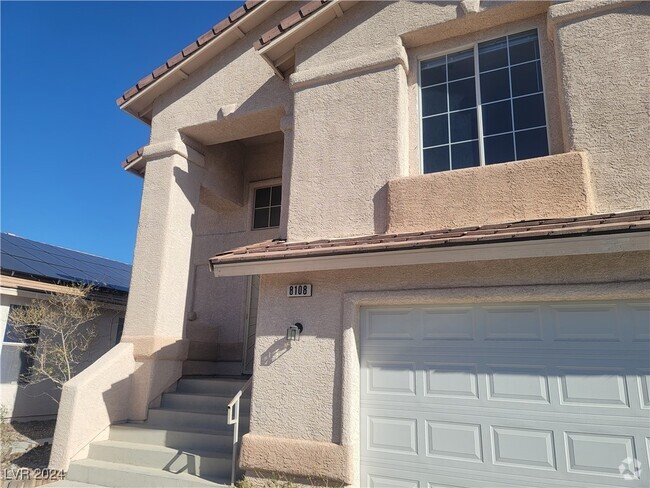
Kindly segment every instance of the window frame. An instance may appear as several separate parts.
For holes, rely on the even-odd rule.
[[[16,303],[10,303],[8,306],[8,311],[4,326],[3,334],[2,347],[14,347],[19,349],[18,356],[20,363],[20,368],[16,380],[11,384],[26,385],[31,375],[31,370],[34,363],[34,359],[27,356],[26,349],[31,348],[37,349],[40,338],[40,335],[42,331],[40,327],[36,325],[29,325],[39,331],[33,342],[23,342],[7,341],[5,340],[9,327],[13,327],[10,318],[11,311],[16,308],[30,308],[31,305]]]
[[[254,228],[255,202],[255,196],[256,190],[262,188],[278,186],[283,187],[283,182],[281,177],[273,178],[249,182],[249,191],[248,204],[249,208],[248,217],[249,221],[248,226],[249,231],[267,231],[281,228],[281,220],[280,225],[273,227]],[[280,207],[281,211],[281,215],[280,219],[282,219],[282,200]]]
[[[449,171],[456,171],[462,169],[471,169],[519,161],[524,159],[518,159],[485,165],[484,139],[480,87],[480,76],[478,50],[480,44],[533,30],[536,32],[539,51],[539,58],[542,86],[542,95],[544,102],[544,109],[547,149],[548,155],[552,155],[551,148],[550,120],[548,110],[547,95],[548,89],[544,75],[546,73],[539,25],[529,27],[513,29],[498,35],[492,35],[482,39],[463,43],[443,50],[417,55],[417,98],[419,145],[419,166],[420,174],[437,174],[435,173],[425,173],[424,162],[424,143],[423,139],[424,125],[422,88],[422,63],[445,56],[456,54],[469,49],[473,49],[476,102],[476,109],[479,155],[479,165],[468,168],[452,168],[437,173],[445,173]],[[513,100],[512,93],[507,100]],[[513,121],[513,135],[515,130]],[[508,62],[508,68],[512,67]],[[530,130],[535,128],[524,129]]]

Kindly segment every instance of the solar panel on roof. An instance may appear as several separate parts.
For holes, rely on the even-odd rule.
[[[34,241],[10,234],[2,233],[0,244],[0,266],[3,270],[33,276],[67,281],[92,283],[104,287],[128,292],[131,274],[131,265],[88,254]]]

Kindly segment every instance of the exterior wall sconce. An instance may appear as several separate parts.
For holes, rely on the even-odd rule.
[[[299,341],[300,339],[300,334],[302,333],[303,329],[303,325],[300,323],[296,323],[287,328],[287,332],[286,339],[289,341]]]

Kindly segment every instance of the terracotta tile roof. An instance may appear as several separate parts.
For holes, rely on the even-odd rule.
[[[134,96],[166,74],[177,65],[203,48],[204,46],[218,37],[235,23],[247,15],[261,4],[268,0],[248,0],[240,7],[232,12],[224,19],[217,24],[211,29],[181,51],[169,59],[163,64],[141,79],[138,83],[127,90],[116,101],[117,105],[121,106]]]
[[[142,156],[144,147],[142,147],[127,157],[121,164],[122,168],[125,168],[130,164],[137,159]]]
[[[327,239],[289,243],[281,240],[267,241],[218,254],[209,260],[212,265],[228,264],[308,257],[328,256],[398,250],[420,249],[461,245],[569,237],[642,231],[650,231],[650,209],[629,212],[566,218],[524,221],[509,223],[398,234],[385,234],[339,239]]]
[[[293,28],[305,20],[330,2],[332,0],[313,0],[301,7],[298,11],[287,17],[271,29],[263,34],[254,44],[256,50],[260,49],[282,35],[287,31]]]

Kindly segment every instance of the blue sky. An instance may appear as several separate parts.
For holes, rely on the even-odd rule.
[[[142,185],[141,179],[123,171],[119,162],[148,141],[150,127],[118,109],[115,99],[146,74],[208,30],[243,2],[2,2],[0,6],[1,24],[1,229],[28,238],[131,263],[136,233]]]

